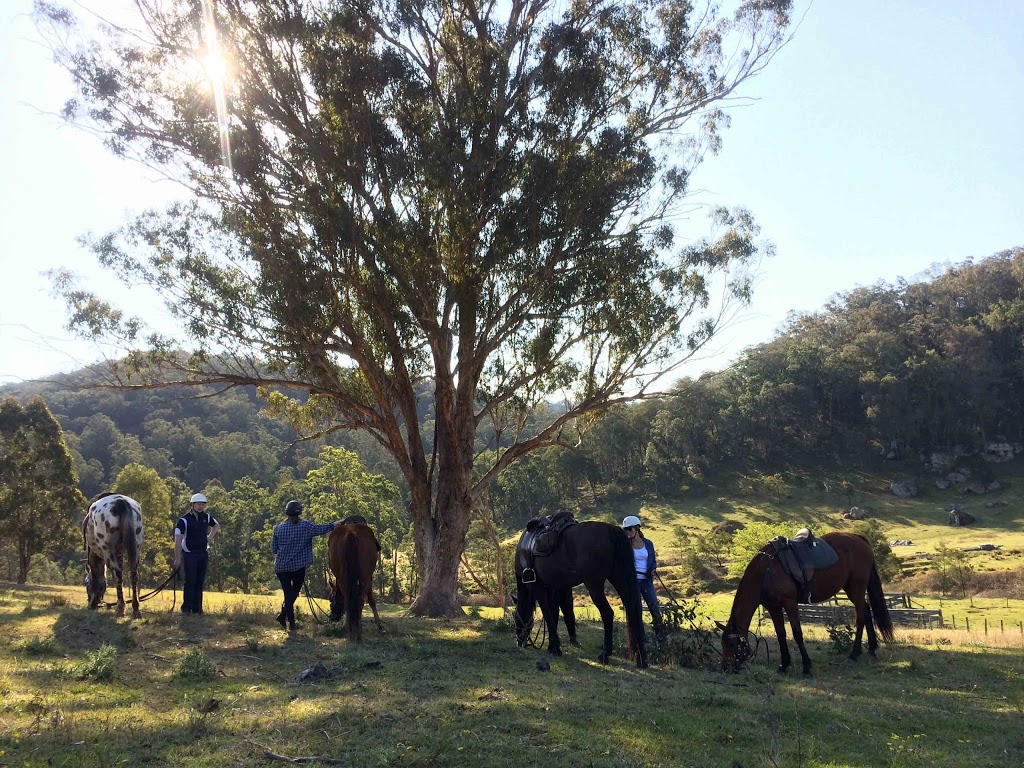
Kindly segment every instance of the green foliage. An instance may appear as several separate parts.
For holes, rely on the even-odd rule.
[[[853,645],[853,637],[854,633],[853,628],[846,624],[840,624],[830,620],[826,622],[825,626],[832,652],[839,654],[845,654],[851,652]]]
[[[879,575],[884,584],[899,576],[902,570],[900,560],[893,552],[880,521],[876,519],[871,519],[857,522],[851,527],[853,532],[866,538],[871,545]]]
[[[56,646],[54,637],[41,638],[38,636],[33,636],[15,644],[18,649],[30,655],[35,656],[50,655],[56,653]]]
[[[975,569],[971,563],[968,553],[960,549],[947,546],[941,542],[936,548],[933,561],[933,565],[938,575],[938,588],[945,594],[956,593],[965,599],[971,587]]]
[[[113,645],[105,643],[95,650],[87,653],[84,661],[76,669],[78,679],[89,679],[99,682],[109,682],[119,677],[119,669],[118,664],[119,656],[117,648]]]
[[[729,576],[742,576],[747,567],[756,554],[771,540],[779,536],[790,537],[795,531],[791,525],[776,523],[752,522],[734,533],[732,539],[731,560],[728,570]]]
[[[76,525],[85,508],[85,501],[77,487],[77,475],[60,427],[41,398],[34,398],[24,405],[14,398],[8,397],[0,400],[0,540],[4,540],[17,551],[17,569],[14,575],[19,583],[25,583],[33,556],[40,554],[52,555],[72,545]]]
[[[662,607],[662,613],[667,632],[666,637],[660,640],[654,650],[654,654],[660,663],[668,662],[695,669],[716,669],[720,663],[720,639],[713,627],[705,622],[705,618],[702,614],[703,608],[699,600],[677,600]]]
[[[201,649],[197,647],[190,647],[175,665],[174,675],[180,679],[192,681],[208,681],[217,678],[217,669],[207,658]]]

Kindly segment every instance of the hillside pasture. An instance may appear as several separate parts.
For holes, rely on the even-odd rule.
[[[594,661],[600,646],[599,624],[584,620],[579,634],[583,646],[555,659],[535,649],[516,649],[508,622],[481,608],[459,622],[405,618],[399,607],[384,606],[385,636],[371,629],[360,647],[300,615],[301,631],[289,636],[272,621],[277,599],[212,594],[206,617],[184,617],[167,611],[162,595],[144,605],[142,621],[116,620],[110,611],[85,611],[82,588],[0,586],[0,764],[34,766],[188,765],[192,767],[282,764],[267,754],[294,758],[324,756],[351,766],[773,766],[1007,766],[1024,762],[1024,654],[1021,645],[946,644],[943,632],[901,633],[899,644],[879,651],[879,663],[852,663],[830,652],[827,641],[815,630],[810,649],[816,662],[814,678],[775,674],[776,650],[738,675],[661,664],[641,672],[621,656],[605,667]],[[325,675],[296,683],[297,675],[319,662]],[[619,647],[625,642],[620,624],[615,638]]]

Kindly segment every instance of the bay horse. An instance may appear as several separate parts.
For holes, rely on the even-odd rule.
[[[787,645],[783,611],[788,617],[802,658],[804,675],[811,675],[811,662],[806,650],[799,618],[798,589],[793,579],[785,573],[772,545],[768,544],[757,553],[748,565],[739,583],[727,624],[716,622],[722,632],[722,671],[738,670],[752,654],[747,639],[750,623],[758,604],[763,605],[772,619],[780,647],[781,659],[780,672],[787,672],[792,660]],[[856,614],[855,640],[849,658],[855,660],[862,654],[862,632],[867,626],[868,652],[873,659],[878,643],[875,630],[876,623],[884,641],[889,644],[895,637],[870,543],[866,538],[852,533],[832,532],[819,537],[831,546],[839,557],[836,565],[816,570],[812,583],[811,602],[819,602],[832,598],[842,589],[853,604]]]
[[[619,526],[601,522],[591,521],[572,525],[562,531],[557,547],[548,555],[536,557],[533,564],[536,580],[532,582],[523,582],[523,565],[517,556],[515,570],[517,589],[514,614],[517,642],[524,645],[532,627],[535,607],[539,602],[548,633],[548,652],[555,656],[561,655],[561,644],[557,632],[558,612],[561,605],[569,627],[572,587],[583,583],[600,613],[604,630],[604,646],[598,661],[607,663],[612,654],[614,612],[604,592],[606,582],[611,582],[622,601],[626,616],[629,642],[639,668],[647,668],[647,658],[639,592],[632,549],[626,534]],[[575,628],[574,616],[571,627]]]
[[[117,593],[117,617],[125,614],[125,602],[123,592],[123,572],[126,558],[129,567],[133,618],[140,618],[138,594],[139,563],[143,537],[143,528],[141,507],[137,501],[123,494],[105,494],[92,503],[82,523],[82,530],[88,565],[86,580],[89,609],[95,610],[101,602],[106,590],[106,569],[109,568],[114,575]]]
[[[338,621],[345,614],[349,641],[362,642],[361,620],[364,602],[370,605],[379,632],[385,631],[377,611],[373,590],[372,577],[377,566],[379,550],[376,537],[371,528],[364,523],[349,523],[336,526],[328,538],[328,562],[332,578],[330,604],[332,621]]]

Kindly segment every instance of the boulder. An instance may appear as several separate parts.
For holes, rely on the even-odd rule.
[[[976,518],[965,511],[958,509],[949,511],[949,524],[955,527],[961,527],[969,525],[976,522]]]
[[[994,501],[988,501],[983,504],[988,509],[1006,506],[1009,503],[1004,500],[996,500]]]
[[[935,485],[938,490],[946,490],[950,488],[951,484],[948,480],[942,479],[940,478],[935,481]]]
[[[964,487],[964,492],[977,495],[982,495],[988,492],[987,486],[981,482],[976,481],[968,484]]]
[[[946,478],[950,483],[957,484],[962,484],[968,481],[970,474],[969,470],[963,468],[948,474]]]
[[[712,533],[717,534],[721,533],[732,534],[739,530],[745,529],[745,524],[734,520],[726,520],[716,524],[712,528]]]
[[[992,481],[985,485],[988,492],[993,492],[1001,490],[1001,484],[997,481]]]
[[[902,540],[895,540],[890,543],[890,546],[913,546],[913,540],[900,539]]]
[[[1000,463],[1012,460],[1017,454],[1021,453],[1021,447],[1019,443],[1012,443],[1005,441],[993,441],[985,443],[981,451],[981,456],[985,461],[993,463]]]
[[[890,489],[893,494],[900,498],[907,499],[917,497],[919,490],[916,480],[912,478],[905,478],[891,483]]]
[[[854,506],[842,515],[843,519],[854,520],[864,520],[873,516],[873,510],[868,507],[860,507]]]

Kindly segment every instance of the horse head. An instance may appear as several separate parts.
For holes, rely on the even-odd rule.
[[[752,654],[747,637],[748,633],[733,626],[716,622],[717,627],[722,630],[722,671],[739,671]]]
[[[534,624],[534,613],[535,601],[525,586],[520,583],[517,588],[519,594],[511,596],[515,608],[513,616],[516,640],[518,647],[525,647],[528,643],[530,634]]]
[[[106,580],[102,578],[98,578],[94,581],[90,572],[86,572],[85,583],[88,599],[88,604],[90,608],[95,608],[102,602],[107,585]]]

